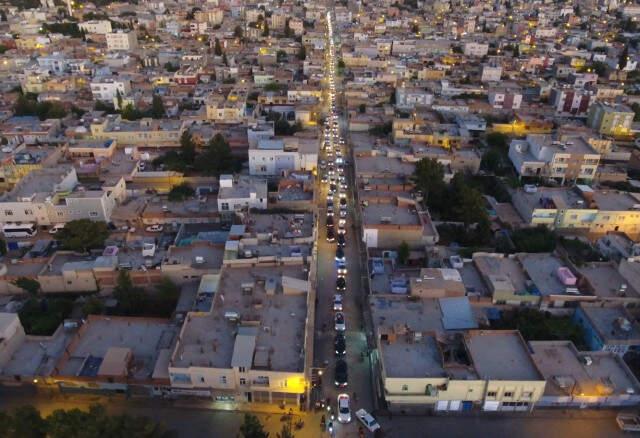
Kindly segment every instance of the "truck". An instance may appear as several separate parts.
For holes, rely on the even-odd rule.
[[[621,413],[616,416],[616,421],[621,430],[625,432],[640,432],[640,415],[628,413]]]

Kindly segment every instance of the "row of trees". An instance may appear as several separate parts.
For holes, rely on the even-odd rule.
[[[231,150],[229,145],[225,138],[219,133],[213,136],[204,148],[199,149],[190,133],[186,130],[182,135],[180,142],[180,149],[169,151],[154,161],[154,165],[164,165],[166,169],[176,171],[185,172],[190,170],[214,176],[219,176],[220,174],[237,172],[240,167],[239,161],[232,156]]]
[[[165,118],[166,112],[161,96],[154,93],[151,106],[146,111],[142,111],[134,107],[132,104],[122,105],[122,98],[119,93],[117,97],[119,106],[121,109],[121,117],[126,120],[134,121],[146,117],[150,117],[156,119]]]
[[[102,405],[92,405],[87,412],[78,409],[66,410],[57,410],[45,418],[32,406],[19,407],[11,412],[0,412],[0,429],[2,437],[11,438],[46,438],[91,437],[129,437],[152,438],[168,438],[176,435],[167,430],[162,424],[157,423],[146,417],[135,417],[124,415],[109,416]]]

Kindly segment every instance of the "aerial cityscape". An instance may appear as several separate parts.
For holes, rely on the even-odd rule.
[[[316,2],[275,0],[0,0],[0,437],[227,437],[231,438],[500,437],[614,437],[640,430],[640,22],[640,0],[324,0]]]

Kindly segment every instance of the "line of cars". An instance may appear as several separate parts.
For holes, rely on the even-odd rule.
[[[336,107],[335,66],[336,64],[331,15],[328,11],[327,15],[329,59],[328,59],[329,93],[330,112],[324,127],[323,149],[325,153],[326,160],[321,160],[320,167],[324,172],[321,178],[321,182],[328,186],[326,204],[326,210],[327,242],[336,242],[336,247],[334,260],[336,268],[336,289],[332,304],[332,308],[334,312],[334,328],[335,332],[334,345],[336,360],[334,372],[334,383],[339,388],[346,388],[348,384],[348,366],[346,360],[346,324],[344,295],[346,291],[348,267],[346,253],[346,225],[348,214],[347,192],[348,188],[345,169],[348,162],[345,156],[345,141],[340,134],[339,116]],[[339,423],[348,423],[352,421],[349,394],[342,393],[337,396],[338,419]],[[364,410],[360,409],[356,413],[356,418],[372,432],[380,428],[374,418]]]

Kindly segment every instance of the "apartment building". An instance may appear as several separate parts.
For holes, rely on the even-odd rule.
[[[425,89],[416,87],[397,87],[395,93],[396,103],[396,107],[400,109],[412,109],[419,105],[423,106],[426,105],[430,105],[433,101],[434,95]]]
[[[525,222],[531,225],[544,225],[554,229],[570,229],[586,231],[595,237],[614,231],[625,232],[630,238],[635,239],[640,235],[640,195],[635,193],[613,190],[597,190],[585,185],[578,185],[572,188],[539,188],[533,193],[519,189],[512,198],[512,203]]]
[[[90,86],[93,98],[104,102],[113,103],[119,94],[121,98],[124,98],[131,93],[131,82],[128,78],[120,76],[115,77],[109,76],[111,77],[98,77],[92,80]]]
[[[132,51],[138,49],[137,32],[134,30],[118,30],[118,31],[110,33],[105,34],[106,41],[107,45],[107,49],[113,51]]]
[[[90,127],[92,136],[97,139],[104,140],[115,140],[122,146],[155,147],[175,147],[179,146],[180,138],[185,128],[185,122],[178,120],[172,120],[166,119],[160,120],[145,118],[135,121],[128,121],[124,120],[118,115],[109,115],[102,120],[92,123]]]
[[[112,33],[111,21],[107,20],[90,20],[78,24],[79,29],[83,30],[87,33],[100,34],[104,35]]]
[[[594,149],[589,142],[578,136],[564,136],[561,142],[550,135],[536,134],[528,134],[525,140],[512,140],[509,149],[509,156],[519,176],[538,176],[556,179],[562,184],[579,180],[589,181],[594,178],[602,155]]]
[[[463,52],[465,56],[482,57],[488,54],[489,44],[483,43],[468,42],[464,44]]]
[[[214,292],[210,311],[188,313],[169,363],[169,373],[172,389],[203,392],[217,401],[227,401],[281,404],[299,406],[308,390],[307,375],[311,357],[313,322],[307,318],[307,310],[313,303],[314,294],[305,265],[301,263],[282,265],[266,263],[249,268],[224,266]]]
[[[605,102],[596,102],[589,110],[587,121],[588,126],[596,130],[600,133],[605,135],[620,136],[626,136],[631,134],[631,130],[635,115],[634,111],[626,105],[616,104],[609,104]]]
[[[482,66],[481,78],[481,82],[498,82],[501,80],[502,72],[502,66],[486,65]]]
[[[551,91],[550,98],[551,105],[554,107],[556,115],[564,115],[580,117],[586,116],[590,106],[595,100],[594,91],[588,90],[576,89],[565,87],[567,88],[555,88]]]
[[[573,320],[582,328],[587,346],[593,351],[605,351],[614,353],[622,357],[631,348],[636,348],[640,346],[640,325],[630,313],[621,305],[596,305],[588,303],[580,303],[573,316]]]
[[[489,91],[488,97],[490,105],[494,108],[512,110],[520,109],[522,103],[523,97],[522,93],[514,89],[497,88]]]
[[[237,124],[243,121],[245,116],[247,95],[245,90],[232,90],[226,97],[220,94],[212,94],[206,98],[206,113],[207,119],[219,123]]]
[[[22,179],[13,189],[0,197],[0,224],[18,222],[35,223],[41,226],[49,226],[78,219],[88,219],[108,222],[116,205],[126,199],[126,185],[122,177],[111,187],[104,186],[101,190],[89,190],[80,185],[74,167],[62,165],[54,168],[44,168],[35,170]]]
[[[307,139],[296,137],[282,137],[284,138],[259,139],[256,146],[249,149],[249,169],[250,175],[276,176],[285,176],[288,172],[297,170],[314,171],[317,166],[319,145],[317,138]]]
[[[62,156],[63,148],[58,146],[45,147],[41,146],[30,146],[22,143],[10,152],[0,152],[0,190],[9,190],[15,186],[20,180],[34,170],[42,168],[55,166]]]
[[[443,322],[447,315],[438,300],[409,300],[405,297],[399,298],[373,297],[371,306],[374,321],[380,321],[375,328],[379,370],[384,390],[384,397],[392,411],[423,412],[425,408],[433,411],[452,412],[478,410],[489,412],[500,411],[530,411],[544,393],[546,381],[531,358],[528,347],[517,330],[485,331],[480,330],[454,331],[445,330]]]

